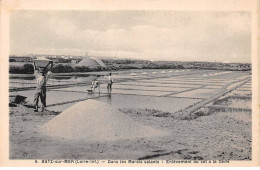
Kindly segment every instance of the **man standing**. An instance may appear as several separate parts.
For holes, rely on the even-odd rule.
[[[45,109],[46,105],[46,85],[51,73],[49,70],[50,69],[53,67],[53,63],[51,60],[46,67],[38,67],[37,69],[35,62],[33,62],[34,68],[34,74],[36,78],[37,84],[37,86],[35,90],[34,102],[35,110],[33,111],[38,112],[38,106],[39,98],[41,99],[42,105],[42,113]],[[49,64],[51,66],[48,70]]]
[[[108,82],[107,89],[108,93],[111,93],[112,91],[112,87],[113,81],[112,74],[110,71],[108,78]]]

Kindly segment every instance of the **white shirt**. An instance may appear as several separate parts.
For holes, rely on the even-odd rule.
[[[51,74],[51,73],[49,70],[45,75],[41,75],[43,74],[41,73],[37,70],[34,71],[35,78],[36,76],[37,86],[42,86],[40,87],[46,86],[48,80]]]
[[[113,80],[112,76],[109,76],[108,79],[109,81],[113,82]]]

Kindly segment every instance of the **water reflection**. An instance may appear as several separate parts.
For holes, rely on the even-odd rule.
[[[84,80],[85,78],[96,77],[105,77],[101,75],[87,75],[81,74],[79,75],[53,75],[52,74],[51,79],[58,80]],[[10,79],[28,80],[34,80],[35,78],[35,76],[34,75],[18,76],[12,76],[14,75],[10,76]]]

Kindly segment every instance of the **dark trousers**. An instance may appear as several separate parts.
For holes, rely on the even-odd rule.
[[[46,87],[38,87],[37,86],[36,91],[34,98],[34,104],[35,108],[39,108],[38,107],[39,98],[40,98],[42,103],[45,108],[46,106]]]
[[[112,84],[114,83],[110,82],[109,82],[107,86],[107,90],[108,92],[112,92]]]

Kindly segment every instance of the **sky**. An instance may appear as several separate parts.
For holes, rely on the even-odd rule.
[[[247,63],[251,62],[251,17],[249,12],[234,12],[194,11],[14,11],[10,17],[10,55],[17,55],[41,54],[54,55],[75,55],[84,56],[86,52],[90,55],[99,56],[153,60],[189,61],[230,62],[236,62]]]

